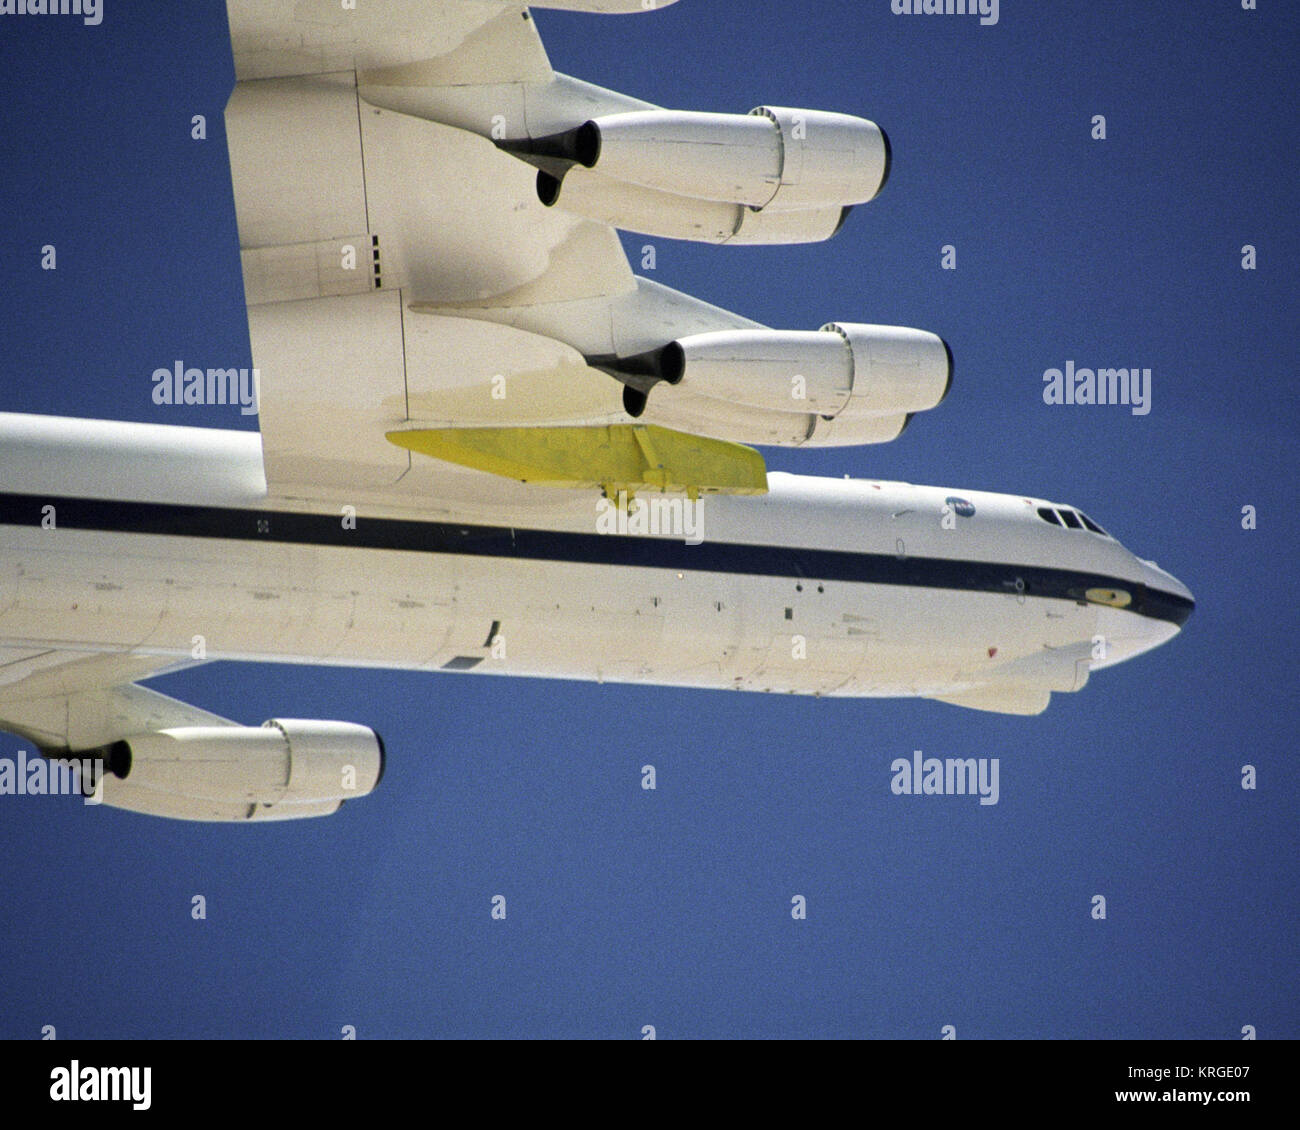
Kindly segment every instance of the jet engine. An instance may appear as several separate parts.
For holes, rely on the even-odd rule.
[[[899,435],[911,414],[935,408],[946,397],[952,378],[951,352],[938,335],[902,327],[832,323],[815,332],[750,329],[709,332],[683,337],[649,353],[623,358],[592,358],[588,361],[625,383],[624,408],[636,418],[647,410],[651,390],[661,383],[671,387],[656,395],[654,419],[745,442],[811,445],[886,442]]]
[[[760,106],[746,115],[660,110],[635,111],[598,116],[570,130],[540,138],[500,141],[498,146],[540,167],[537,188],[541,202],[620,227],[652,234],[717,243],[793,243],[822,241],[837,233],[852,206],[872,200],[883,187],[889,171],[890,151],[885,134],[874,122],[838,113]]]
[[[760,211],[740,204],[686,197],[613,179],[577,165],[561,178],[541,169],[537,176],[537,191],[542,202],[608,225],[661,238],[731,245],[764,245],[818,243],[838,233],[853,207],[836,205],[787,212],[768,207]]]
[[[186,726],[132,735],[98,751],[106,767],[101,789],[103,804],[151,814],[201,820],[277,820],[334,813],[344,800],[368,794],[376,787],[383,773],[384,749],[379,735],[369,727],[334,721],[271,719],[259,727],[227,726]]]

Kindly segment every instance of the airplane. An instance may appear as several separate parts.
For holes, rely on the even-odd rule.
[[[158,402],[256,404],[259,432],[0,413],[0,723],[51,758],[95,762],[80,784],[109,806],[179,820],[257,822],[327,815],[379,784],[386,751],[375,730],[348,722],[285,718],[247,727],[141,686],[139,681],[211,660],[347,665],[861,698],[915,696],[978,710],[1031,717],[1109,667],[1170,641],[1193,613],[1193,594],[1170,573],[1134,555],[1079,508],[1031,496],[768,472],[759,448],[884,444],[943,401],[953,379],[953,353],[938,334],[841,320],[816,329],[774,330],[633,274],[617,229],[723,245],[813,243],[831,238],[886,185],[892,151],[875,123],[844,114],[761,105],[749,114],[665,110],[553,71],[528,7],[517,0],[388,0],[384,5],[301,5],[292,0],[227,0],[236,79],[225,117],[255,375],[185,365],[153,374]],[[625,18],[676,0],[549,0],[531,5]]]

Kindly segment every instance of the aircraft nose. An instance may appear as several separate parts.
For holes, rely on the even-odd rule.
[[[1134,604],[1118,611],[1103,607],[1099,609],[1097,632],[1107,641],[1103,656],[1094,656],[1091,666],[1094,670],[1127,660],[1150,651],[1173,639],[1190,617],[1195,605],[1191,591],[1177,579],[1154,563],[1137,559],[1143,593]]]
[[[1179,580],[1154,562],[1142,560],[1141,564],[1147,593],[1143,611],[1148,616],[1174,624],[1179,630],[1187,622],[1195,608],[1195,600],[1190,590]]]

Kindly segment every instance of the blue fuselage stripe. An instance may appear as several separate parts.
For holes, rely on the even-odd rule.
[[[354,528],[346,529],[339,515],[270,510],[8,494],[0,494],[0,525],[40,527],[46,506],[56,506],[56,528],[97,532],[308,545],[699,572],[781,577],[803,582],[842,582],[1031,596],[1085,603],[1088,589],[1123,590],[1133,598],[1127,610],[1182,626],[1190,615],[1194,604],[1177,594],[1156,591],[1120,578],[1062,568],[934,557],[915,557],[798,547],[705,541],[695,546],[671,539],[448,523],[423,520],[359,517]]]

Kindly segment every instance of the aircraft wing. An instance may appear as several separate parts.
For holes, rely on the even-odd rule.
[[[237,81],[398,67],[455,57],[474,83],[548,81],[554,73],[531,19],[529,5],[512,0],[384,0],[380,3],[305,3],[301,0],[228,0],[228,15]],[[677,0],[543,0],[530,4],[534,8],[554,8],[598,14],[631,14],[669,6]]]
[[[202,822],[256,823],[308,818],[335,813],[345,800],[371,792],[383,773],[383,746],[375,732],[366,727],[329,721],[272,719],[259,727],[247,727],[139,685],[136,680],[177,671],[203,662],[129,653],[88,653],[65,650],[0,648],[0,727],[31,741],[39,752],[71,766],[88,801],[154,816]]]
[[[180,725],[235,725],[230,721],[135,684],[138,680],[185,669],[203,662],[131,653],[96,653],[32,648],[0,650],[0,728],[19,734],[45,751],[86,750],[104,746],[129,734]]]
[[[466,59],[471,52],[480,81],[546,81],[552,73],[544,48],[529,17],[527,5],[506,0],[385,0],[381,3],[303,3],[299,0],[229,0],[227,8],[237,81],[310,75],[404,66],[459,53]]]
[[[400,0],[350,7],[285,0],[227,0],[237,82],[226,121],[268,485],[283,494],[305,486],[344,498],[530,505],[554,486],[760,492],[767,487],[751,444],[790,446],[886,442],[946,393],[952,363],[939,337],[890,327],[832,324],[819,331],[777,331],[633,274],[616,229],[718,243],[808,242],[835,234],[853,203],[876,193],[887,174],[888,147],[878,126],[842,115],[766,108],[731,116],[670,111],[553,71],[528,7],[511,0]],[[545,6],[608,14],[650,11],[639,0],[554,0]],[[605,128],[602,157],[591,130]]]

